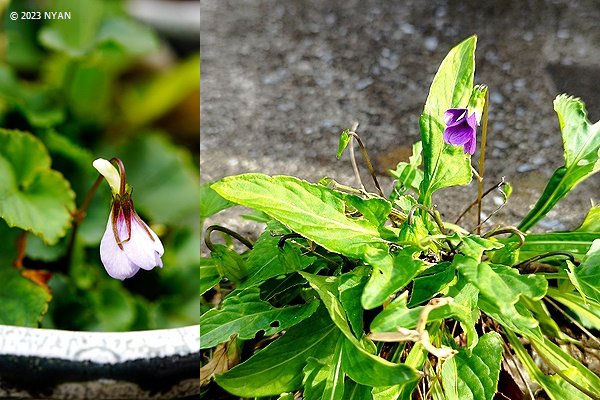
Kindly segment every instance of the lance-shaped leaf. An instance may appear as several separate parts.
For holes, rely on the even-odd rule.
[[[303,369],[304,378],[303,381],[303,398],[307,400],[320,400],[322,397],[329,371],[329,364],[331,360],[331,357],[319,362],[316,358],[309,357],[307,361],[306,365]]]
[[[496,392],[502,358],[502,338],[495,332],[490,332],[480,337],[477,345],[470,356],[465,352],[459,349],[459,353],[444,362],[441,373],[444,392],[447,400],[479,399],[484,400],[491,400]]]
[[[345,383],[345,388],[344,393],[343,400],[372,400],[373,398],[371,393],[372,387],[366,385],[362,385],[355,382],[349,379]]]
[[[299,272],[309,283],[314,290],[316,291],[326,307],[332,320],[346,337],[358,344],[357,338],[355,337],[350,328],[346,317],[346,313],[339,299],[339,294],[338,287],[340,282],[340,278],[332,276],[327,277],[314,275],[304,272]]]
[[[376,386],[384,386],[400,384],[407,384],[419,378],[414,369],[404,364],[397,364],[391,363],[365,350],[365,346],[355,337],[349,327],[343,307],[338,298],[338,291],[339,279],[334,277],[323,277],[300,272],[303,277],[308,280],[311,285],[317,292],[328,309],[331,318],[345,336],[344,345],[341,351],[343,362],[343,371],[354,381],[365,385]]]
[[[235,204],[226,200],[215,192],[214,190],[210,188],[209,183],[204,185],[200,186],[200,216],[201,222],[206,218],[215,214],[222,210],[227,209]]]
[[[541,299],[546,293],[548,286],[547,281],[543,276],[529,275],[520,275],[515,269],[502,265],[493,265],[483,262],[478,262],[473,258],[457,255],[453,261],[459,272],[478,288],[486,302],[491,304],[503,315],[515,324],[528,328],[535,328],[539,325],[535,319],[524,316],[518,312],[515,306],[522,294],[534,300]]]
[[[303,377],[302,371],[310,356],[320,360],[330,357],[340,336],[340,331],[331,321],[324,307],[322,307],[309,318],[292,327],[280,338],[276,340],[244,362],[223,374],[216,377],[217,384],[234,395],[244,397],[269,396],[300,389]]]
[[[342,366],[342,357],[344,338],[340,336],[332,355],[326,359],[320,361],[314,358],[309,358],[306,366],[303,371],[304,373],[304,380],[303,397],[307,400],[341,400],[345,390],[345,384],[344,380],[345,376]]]
[[[344,201],[330,189],[288,176],[271,176],[252,173],[228,177],[211,185],[215,191],[228,200],[262,211],[281,222],[295,232],[331,251],[341,253],[350,257],[362,257],[366,251],[373,243],[382,242],[377,225],[365,218],[349,218],[344,213]]]
[[[349,129],[342,132],[339,139],[338,149],[336,154],[336,158],[339,159],[343,153],[350,141],[351,141],[352,137],[353,136],[349,135],[350,130]]]
[[[419,379],[419,376],[415,370],[406,364],[396,364],[385,360],[358,347],[346,338],[344,338],[343,357],[343,371],[354,381],[364,385],[375,386],[406,385]]]
[[[260,288],[250,288],[238,294],[225,298],[220,309],[211,309],[200,317],[201,335],[201,348],[209,348],[228,340],[232,334],[238,334],[241,339],[252,339],[259,330],[263,330],[267,337],[296,324],[312,315],[318,306],[318,302],[314,301],[307,304],[285,307],[278,309],[259,298]]]
[[[427,269],[417,276],[413,281],[413,288],[408,306],[411,307],[426,301],[434,297],[454,281],[456,277],[456,268],[449,262],[442,262]]]
[[[584,104],[580,99],[562,94],[554,100],[554,108],[557,113],[563,140],[565,164],[554,172],[540,198],[518,227],[522,231],[527,231],[540,220],[563,198],[580,182],[598,171],[600,167],[598,154],[600,149],[600,122],[592,125],[588,120]]]
[[[39,236],[48,244],[55,244],[61,237],[65,235],[72,219],[70,211],[75,209],[74,201],[75,195],[66,179],[58,172],[50,169],[51,161],[47,151],[41,142],[30,133],[0,129],[0,215],[11,228],[15,226],[33,233]]]
[[[201,258],[200,263],[200,293],[201,295],[216,285],[221,279],[221,277],[218,271],[216,264],[212,258]]]
[[[347,318],[354,333],[357,338],[361,337],[363,333],[363,309],[361,303],[361,295],[368,278],[364,273],[366,273],[365,268],[358,267],[353,273],[347,273],[340,276],[340,280],[338,288],[340,301],[345,311]]]
[[[476,36],[472,36],[462,42],[451,50],[443,61],[433,80],[420,122],[421,137],[423,145],[424,175],[420,191],[420,203],[430,206],[432,201],[431,197],[434,191],[440,188],[455,185],[466,185],[471,181],[472,173],[470,162],[470,155],[464,153],[462,146],[453,146],[445,144],[443,140],[443,133],[445,126],[443,115],[449,108],[465,108],[468,104],[473,88],[475,61]]]
[[[555,344],[546,338],[541,339],[537,338],[531,338],[532,344],[537,352],[542,353],[549,363],[563,373],[570,376],[572,380],[590,393],[594,394],[596,398],[600,398],[600,378],[589,369]]]
[[[562,293],[557,289],[549,287],[548,292],[548,296],[566,306],[570,312],[576,314],[582,325],[592,329],[600,330],[600,303],[593,300],[588,300],[585,304],[580,295],[573,293]]]
[[[393,255],[386,251],[372,252],[365,254],[365,260],[373,266],[373,271],[369,280],[366,285],[362,295],[362,304],[365,309],[371,309],[380,305],[391,295],[406,285],[424,268],[425,264],[421,259],[415,259],[413,256],[421,250],[413,247],[407,247]]]
[[[586,395],[557,374],[550,376],[545,375],[539,368],[513,332],[509,329],[505,329],[505,334],[526,371],[531,379],[541,385],[551,400],[589,400],[590,397]],[[572,370],[567,373],[572,376],[574,371]]]
[[[598,302],[600,302],[600,239],[595,239],[579,267],[576,267],[573,275],[579,289],[585,296]]]
[[[285,259],[285,252],[296,252],[295,248],[290,248],[287,241],[284,250],[279,250],[278,243],[282,236],[273,236],[270,232],[276,232],[282,234],[290,234],[289,230],[276,221],[269,221],[265,230],[260,236],[253,248],[246,262],[246,266],[248,270],[248,275],[245,280],[237,286],[237,290],[241,290],[259,284],[268,279],[276,276],[290,273],[296,270],[300,270],[304,269],[314,262],[316,258],[307,256],[299,257],[299,263],[296,268],[292,265],[282,263]]]
[[[487,239],[486,239],[476,235],[463,236],[458,233],[454,233],[449,239],[456,249],[459,252],[480,262],[484,251],[498,249],[499,249],[505,246],[501,243]]]

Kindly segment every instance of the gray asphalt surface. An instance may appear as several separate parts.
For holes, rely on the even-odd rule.
[[[418,120],[432,79],[445,54],[464,38],[477,33],[476,82],[489,85],[491,97],[485,188],[505,177],[514,187],[513,195],[492,222],[516,225],[538,198],[552,172],[563,164],[561,136],[551,101],[563,91],[585,100],[592,122],[600,118],[600,3],[594,0],[464,1],[393,1],[357,0],[341,1],[269,0],[201,1],[201,179],[203,183],[244,172],[294,175],[313,182],[326,175],[344,184],[355,185],[348,153],[339,160],[334,159],[339,135],[354,120],[361,122],[358,131],[374,161],[386,194],[391,190],[391,179],[385,178],[387,169],[408,158],[412,144],[419,139]],[[600,176],[594,176],[577,188],[538,225],[537,230],[557,230],[575,227],[582,219],[592,200],[599,201]],[[476,196],[476,185],[440,190],[434,200],[445,218],[452,221]],[[240,209],[233,209],[211,219],[208,223],[221,223],[253,237],[257,232],[256,225],[234,218]],[[499,194],[489,196],[483,209],[488,213],[495,209]],[[370,182],[359,151],[356,156],[366,185]],[[473,218],[465,219],[465,226],[472,226]]]

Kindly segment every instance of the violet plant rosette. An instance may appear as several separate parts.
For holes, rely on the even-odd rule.
[[[132,277],[141,269],[150,270],[157,266],[163,268],[161,257],[164,253],[164,248],[159,238],[139,216],[135,211],[131,197],[133,188],[126,182],[125,169],[120,159],[116,158],[110,159],[118,164],[119,171],[107,160],[100,158],[92,162],[94,166],[110,185],[113,196],[107,226],[100,245],[100,258],[108,274],[113,278],[122,280]]]
[[[450,108],[444,114],[444,120],[446,127],[443,133],[443,140],[448,144],[456,146],[463,146],[464,150],[464,153],[474,154],[476,147],[476,135],[477,119],[474,111],[469,117],[467,108]]]

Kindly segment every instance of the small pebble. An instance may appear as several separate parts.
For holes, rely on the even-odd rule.
[[[534,165],[541,165],[545,163],[547,161],[545,157],[539,156],[535,156],[532,161]]]
[[[494,122],[492,128],[493,130],[498,132],[502,131],[506,129],[506,124],[502,122],[498,121],[496,122]]]
[[[404,34],[411,35],[415,33],[415,27],[409,23],[406,23],[401,26],[401,29]]]
[[[355,89],[359,91],[366,89],[368,87],[373,84],[373,79],[371,78],[366,78],[358,81],[355,85]]]
[[[502,197],[500,196],[494,196],[493,199],[494,204],[498,207],[502,205],[504,202]]]
[[[531,165],[527,164],[523,164],[518,167],[517,168],[517,172],[521,173],[526,172],[534,169],[533,168]]]
[[[438,46],[439,42],[437,38],[435,37],[429,37],[425,39],[424,46],[428,51],[435,51]]]
[[[533,40],[534,36],[532,32],[525,32],[523,35],[523,39],[528,42],[531,42]]]
[[[521,78],[514,81],[514,85],[515,89],[519,91],[524,88],[526,82],[525,79]]]
[[[491,143],[493,143],[494,147],[496,147],[500,149],[504,149],[508,148],[508,144],[506,142],[499,140],[495,140]]]
[[[490,96],[490,101],[493,103],[498,104],[502,104],[504,101],[504,96],[501,94],[497,92],[492,92]]]
[[[544,218],[538,222],[539,226],[546,229],[561,230],[567,229],[566,228],[566,226],[562,223],[560,221],[546,218]]]

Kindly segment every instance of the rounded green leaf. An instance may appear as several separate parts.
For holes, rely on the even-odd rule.
[[[0,269],[0,279],[3,283],[0,287],[0,324],[23,326],[33,327],[37,327],[48,308],[48,303],[52,297],[48,289],[39,285],[24,277],[19,269],[4,264]]]
[[[72,190],[68,181],[58,172],[50,169],[50,158],[42,143],[32,135],[25,132],[4,130],[0,128],[0,217],[4,219],[10,227],[17,227],[29,231],[42,238],[47,244],[53,244],[65,235],[72,219],[70,211],[76,207],[74,201],[75,194]]]

